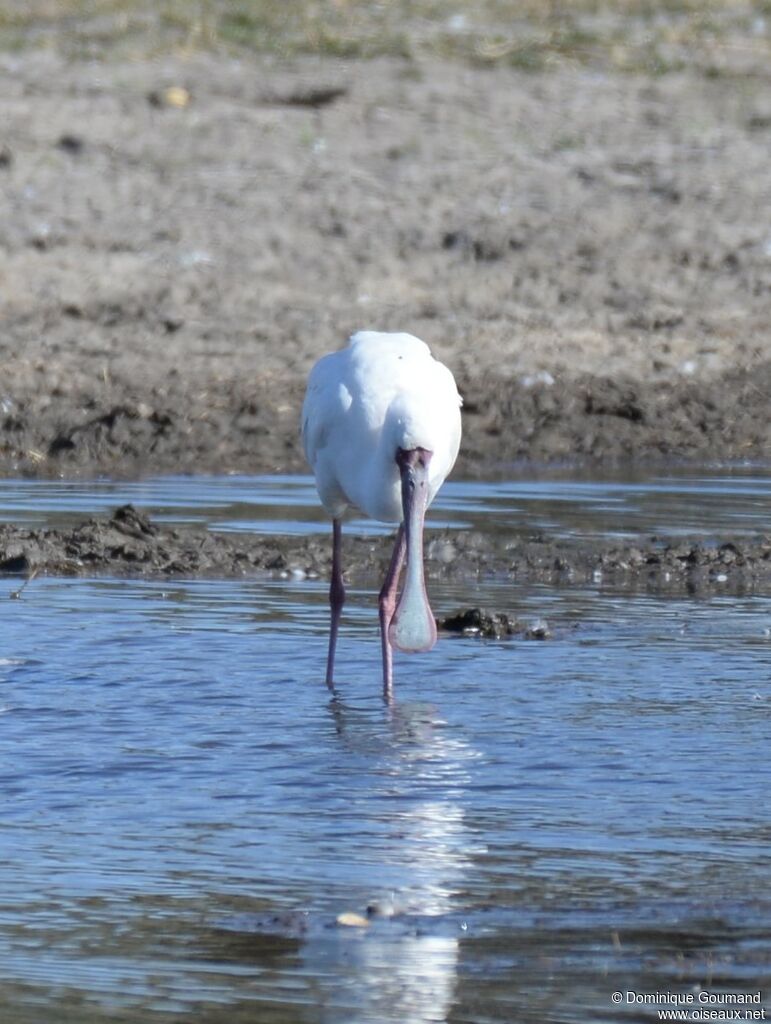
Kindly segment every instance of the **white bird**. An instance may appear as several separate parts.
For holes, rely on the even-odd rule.
[[[426,596],[423,566],[423,525],[425,512],[456,461],[461,436],[460,399],[451,370],[433,358],[427,345],[411,334],[361,331],[351,337],[346,348],[322,357],[311,370],[302,413],[302,440],[308,464],[312,467],[322,504],[333,520],[332,578],[330,588],[331,617],[326,682],[332,689],[336,641],[345,595],[342,574],[342,516],[351,505],[373,519],[400,524],[390,565],[379,598],[384,695],[392,697],[392,648],[410,652],[430,650],[436,641],[436,624]],[[396,592],[405,555],[407,566],[404,586],[397,607]]]

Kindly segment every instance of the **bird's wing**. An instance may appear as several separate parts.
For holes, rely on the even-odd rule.
[[[312,370],[310,375],[302,412],[301,436],[306,458],[310,466],[315,468],[318,453],[326,447],[335,424],[340,422],[341,414],[345,414],[351,403],[351,396],[338,371],[334,354],[321,359]]]

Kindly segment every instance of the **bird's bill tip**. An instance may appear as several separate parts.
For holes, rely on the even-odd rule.
[[[402,601],[389,630],[389,639],[393,647],[405,653],[420,653],[430,651],[434,646],[437,639],[436,623],[427,602],[423,609],[413,609],[409,602]]]

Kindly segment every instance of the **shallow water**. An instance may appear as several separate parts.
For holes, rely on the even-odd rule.
[[[751,535],[768,529],[768,510],[771,497],[771,466],[750,464],[708,469],[625,472],[609,470],[604,476],[578,477],[574,471],[549,469],[497,483],[449,481],[441,490],[429,513],[429,526],[497,530],[526,534],[543,531],[553,536],[601,536],[630,539],[642,533],[661,532],[670,535],[703,535],[715,532]],[[311,476],[161,477],[134,482],[92,481],[5,480],[0,491],[0,521],[28,525],[66,526],[83,520],[85,516],[108,513],[118,505],[131,502],[158,520],[171,523],[202,522],[214,530],[290,534],[329,531],[329,523],[321,510]],[[349,528],[359,534],[389,533],[393,527],[354,517]]]
[[[768,992],[771,975],[771,755],[771,596],[665,599],[598,588],[554,588],[459,582],[431,587],[437,613],[479,603],[549,620],[553,640],[496,642],[444,637],[431,654],[397,659],[397,704],[381,701],[373,590],[351,589],[341,642],[338,693],[331,698],[322,682],[327,608],[323,581],[156,581],[35,579],[15,601],[18,580],[0,578],[3,625],[0,654],[0,1019],[18,1022],[173,1021],[359,1022],[656,1020],[656,1006],[627,1003],[626,992]],[[205,481],[201,506],[179,481],[149,481],[156,506],[172,518],[221,507],[223,524],[260,521],[276,506],[288,530],[323,521],[309,504],[293,505],[281,481],[267,481],[284,504],[225,501],[228,488],[262,494],[262,481]],[[442,516],[494,516],[478,494],[449,493]],[[595,494],[553,500],[566,513],[557,528],[583,528]],[[713,507],[713,521],[752,518],[733,482]],[[639,484],[614,492],[631,525],[644,503]],[[92,501],[148,503],[124,484]],[[68,508],[87,499],[88,485],[59,485]],[[55,511],[57,485],[49,484],[38,510]],[[742,475],[738,489],[764,487],[764,477]],[[361,915],[368,926],[337,924],[346,912]],[[528,504],[512,486],[501,499]]]

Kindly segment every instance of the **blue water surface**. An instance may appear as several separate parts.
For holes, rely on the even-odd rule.
[[[351,589],[340,642],[337,693],[322,684],[327,622],[326,583],[316,580],[216,580],[34,579],[17,598],[19,579],[0,578],[0,785],[0,1017],[17,1022],[360,1022],[656,1020],[656,1008],[612,1001],[614,991],[768,992],[771,969],[771,595],[680,597],[620,593],[604,585],[557,587],[477,581],[431,584],[438,614],[478,604],[548,621],[553,637],[545,642],[444,637],[430,654],[397,658],[395,705],[382,703],[374,585]],[[127,500],[174,517],[210,517],[222,529],[272,521],[290,531],[324,527],[306,479],[204,481],[200,505],[181,480],[96,486],[90,512]],[[566,508],[558,529],[585,529],[590,511],[613,498],[625,530],[658,491],[550,482],[550,508]],[[454,523],[489,521],[520,506],[536,514],[525,487],[473,485],[451,487],[436,513]],[[13,484],[3,504],[5,516],[29,522],[48,514],[62,486],[57,515],[83,516],[87,486]],[[724,521],[754,523],[752,493],[769,481],[744,474],[724,508]],[[693,514],[688,482],[669,482],[660,519],[686,523]],[[716,495],[713,528],[722,529]]]

